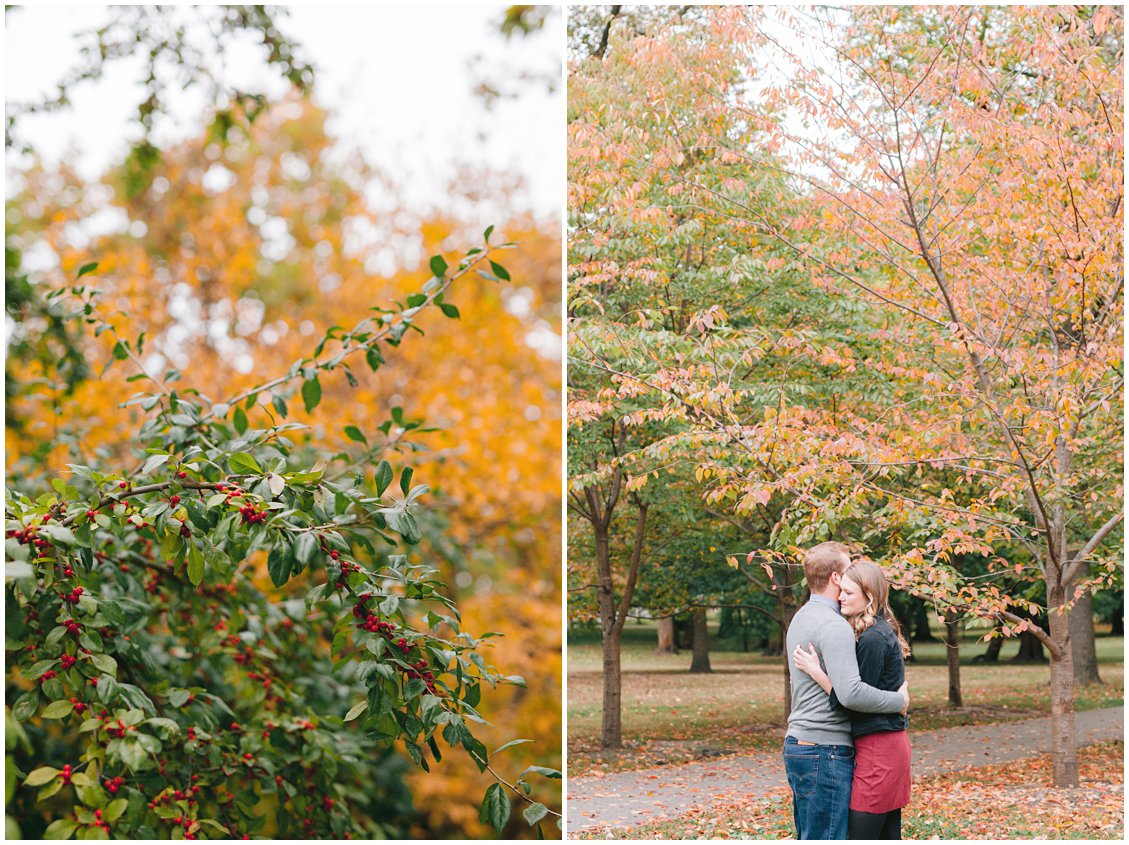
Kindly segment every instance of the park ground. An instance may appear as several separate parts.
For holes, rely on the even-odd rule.
[[[711,675],[689,675],[690,654],[655,655],[656,632],[652,622],[629,623],[624,632],[623,751],[602,753],[599,748],[601,689],[599,635],[582,629],[570,631],[568,651],[568,776],[586,778],[646,769],[662,780],[676,778],[681,764],[777,750],[784,730],[781,659],[717,648],[711,650]],[[905,813],[904,838],[1009,839],[1053,838],[1122,839],[1124,830],[1123,741],[1090,745],[1081,751],[1083,787],[1068,794],[1050,789],[1049,759],[1045,756],[915,778],[915,799]],[[996,665],[974,662],[987,647],[972,633],[961,643],[964,708],[948,707],[948,679],[943,643],[915,643],[915,660],[906,669],[913,699],[912,732],[965,725],[991,725],[1049,715],[1049,671],[1045,664],[1013,664],[1017,644],[1006,644]],[[781,788],[637,825],[572,831],[570,836],[584,838],[786,838],[792,835],[788,788]],[[1096,643],[1102,684],[1080,687],[1076,706],[1080,711],[1123,705],[1123,638],[1106,636],[1100,628]]]

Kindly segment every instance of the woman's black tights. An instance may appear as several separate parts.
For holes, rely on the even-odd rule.
[[[849,840],[901,840],[901,810],[897,809],[886,813],[871,813],[849,810],[848,829]]]

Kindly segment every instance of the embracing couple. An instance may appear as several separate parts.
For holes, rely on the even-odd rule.
[[[787,636],[792,703],[783,753],[788,782],[793,794],[794,819],[799,839],[900,839],[901,810],[909,801],[911,752],[907,731],[908,694],[904,677],[904,658],[910,652],[889,606],[887,579],[879,566],[868,560],[851,561],[847,546],[829,541],[807,551],[803,564],[811,598],[793,617]]]

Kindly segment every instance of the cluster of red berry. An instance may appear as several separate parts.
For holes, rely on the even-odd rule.
[[[434,684],[435,677],[429,669],[429,663],[426,659],[422,659],[412,664],[412,668],[404,670],[406,676],[411,679],[418,679],[423,680],[429,693],[435,694],[436,690]]]
[[[78,699],[73,697],[69,700],[72,703],[74,712],[81,715],[89,706]]]
[[[84,591],[84,590],[81,586],[77,586],[69,593],[60,593],[60,598],[66,603],[77,605]]]
[[[73,774],[72,767],[69,763],[63,766],[61,773],[62,782],[67,785],[71,784],[71,779]]]
[[[185,840],[193,840],[197,838],[194,832],[199,826],[195,819],[188,817],[177,816],[168,820],[174,825],[182,827],[185,832],[184,837]]]
[[[50,541],[36,536],[37,526],[32,525],[23,530],[11,529],[6,531],[6,538],[15,538],[20,545],[32,544],[39,550],[51,546]],[[49,514],[43,518],[45,522],[49,519]]]
[[[69,654],[63,654],[60,659],[61,664],[64,671],[68,670],[74,666],[78,659],[74,656]]]
[[[81,631],[81,625],[73,619],[68,619],[63,624],[67,631],[77,637]]]
[[[106,791],[112,795],[116,795],[125,782],[124,777],[119,776],[112,778],[106,780],[105,787]]]
[[[260,681],[264,689],[269,691],[272,684],[272,679],[267,671],[261,673],[255,672],[248,672],[248,678],[252,680]]]
[[[108,735],[115,738],[123,738],[127,731],[136,731],[136,726],[132,725],[126,726],[123,720],[119,719],[118,718],[116,726],[104,727]]]
[[[266,520],[269,514],[265,509],[260,510],[256,505],[247,504],[238,509],[242,517],[243,522],[247,524],[255,524]]]
[[[110,829],[109,823],[103,819],[103,809],[96,809],[94,812],[94,821],[89,824],[89,827],[94,828],[102,828],[108,833]]]

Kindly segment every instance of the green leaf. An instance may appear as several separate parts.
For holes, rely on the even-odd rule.
[[[448,266],[444,259],[439,254],[431,257],[429,264],[432,273],[438,278],[443,278],[447,272]]]
[[[99,265],[98,262],[91,262],[82,266],[77,273],[76,280],[86,275],[95,271]]]
[[[108,675],[104,675],[98,679],[98,697],[103,703],[110,704],[117,698],[120,693],[120,686],[114,678]]]
[[[351,440],[367,445],[367,440],[364,434],[355,426],[347,426],[343,429],[345,433]]]
[[[201,552],[195,545],[189,547],[187,573],[190,581],[194,586],[198,586],[203,579],[204,573],[204,558]]]
[[[244,434],[248,427],[248,422],[247,417],[242,408],[236,408],[233,418],[233,423],[234,427],[239,434]]]
[[[419,294],[414,294],[408,297],[407,301],[408,307],[417,307],[423,305],[427,300],[427,296],[421,293]]]
[[[308,412],[312,411],[320,402],[322,394],[320,382],[317,377],[315,377],[304,382],[301,389],[301,394],[305,404],[305,410]]]
[[[510,747],[530,742],[533,741],[528,739],[515,739],[504,744],[494,751],[490,756],[491,760],[502,751]]]
[[[294,556],[301,564],[310,564],[314,559],[319,549],[319,545],[317,539],[312,532],[307,531],[298,535],[294,543]]]
[[[547,778],[554,779],[561,779],[561,772],[557,770],[538,766],[530,766],[524,770],[519,777],[524,777],[527,773],[539,774]]]
[[[108,621],[114,625],[122,625],[126,620],[126,614],[116,602],[112,601],[102,601],[99,608]]]
[[[20,722],[27,721],[35,712],[38,707],[40,694],[39,689],[35,688],[27,692],[18,699],[13,707],[12,712],[13,718]]]
[[[118,341],[114,346],[112,350],[112,358],[115,360],[124,360],[128,358],[128,353],[127,348],[122,341]]]
[[[55,543],[66,546],[73,546],[77,544],[75,536],[70,529],[61,525],[50,524],[41,526],[37,533]]]
[[[510,817],[511,809],[509,800],[505,793],[501,784],[495,783],[487,787],[480,811],[480,821],[493,827],[499,832],[504,828]]]
[[[170,460],[171,455],[167,453],[157,453],[149,456],[142,467],[141,474],[147,475],[157,468]]]
[[[128,806],[129,802],[126,798],[120,798],[110,802],[103,811],[103,819],[111,822],[115,821],[122,816]]]
[[[272,548],[268,556],[268,573],[274,585],[279,587],[286,583],[290,576],[292,568],[292,555],[288,544],[280,543]]]
[[[44,839],[55,839],[62,840],[69,839],[74,832],[78,829],[78,823],[69,819],[58,819],[50,824],[44,832]]]
[[[372,371],[376,371],[384,362],[382,355],[376,347],[371,346],[366,349],[366,362]]]
[[[545,817],[549,812],[547,807],[540,803],[536,803],[527,807],[522,814],[525,819],[531,827],[535,825]]]
[[[61,719],[73,711],[74,705],[70,700],[57,700],[50,703],[43,711],[43,718],[48,719]]]
[[[277,496],[281,494],[285,488],[286,483],[284,478],[274,473],[268,473],[266,477],[268,482],[268,485],[273,496]]]
[[[94,653],[90,655],[91,661],[102,673],[115,677],[118,669],[116,660],[112,657],[103,653]]]
[[[402,493],[406,496],[410,489],[411,481],[414,471],[411,467],[405,467],[402,472],[400,480],[400,486]]]
[[[190,697],[190,691],[182,688],[172,688],[167,692],[169,703],[174,707],[179,708],[184,706],[188,701]]]
[[[381,497],[394,478],[394,473],[390,463],[386,460],[381,460],[377,465],[375,472],[374,479],[377,495]]]
[[[507,270],[501,265],[491,260],[489,263],[494,274],[499,278],[505,281],[510,281],[511,278]]]
[[[455,305],[448,303],[443,303],[439,306],[443,314],[449,318],[455,319],[459,319],[460,313],[458,309]]]
[[[251,454],[244,452],[238,452],[231,455],[228,459],[228,463],[233,472],[241,474],[262,474],[263,471],[257,461]]]
[[[488,242],[491,235],[495,229],[495,225],[489,225],[485,230],[483,236],[485,242]]]
[[[368,708],[367,698],[351,708],[345,716],[343,721],[347,722],[351,721],[357,717]]]
[[[50,781],[60,774],[59,770],[52,767],[45,766],[36,769],[30,772],[24,782],[24,785],[30,787],[40,786]]]
[[[35,680],[41,677],[47,671],[54,668],[58,661],[53,659],[39,661],[27,670],[20,673],[28,680]]]

